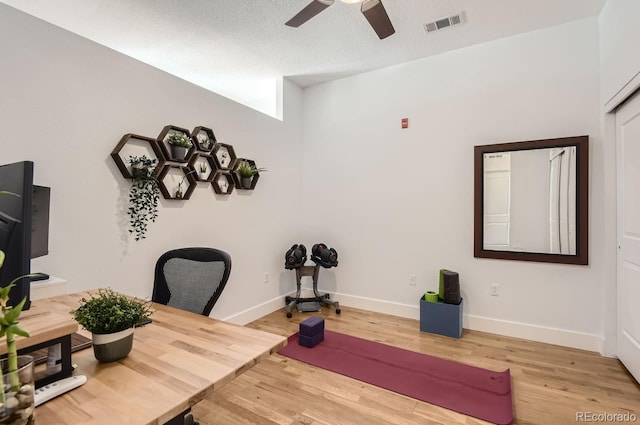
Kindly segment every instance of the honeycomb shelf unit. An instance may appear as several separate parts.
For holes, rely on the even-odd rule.
[[[218,142],[213,129],[203,126],[197,126],[191,131],[185,128],[173,125],[165,125],[156,138],[147,137],[131,133],[125,134],[120,140],[112,151],[111,156],[120,172],[125,179],[133,179],[132,171],[128,162],[130,157],[139,157],[144,156],[157,162],[153,175],[157,181],[159,190],[165,199],[174,200],[188,200],[192,196],[199,182],[210,183],[215,194],[220,195],[230,195],[235,189],[254,190],[259,179],[259,174],[255,174],[252,178],[249,186],[244,189],[241,184],[242,180],[236,172],[239,161],[247,161],[255,168],[255,161],[250,159],[238,158],[233,145]],[[167,140],[172,133],[184,134],[192,140],[193,144],[187,151],[184,157],[177,157],[172,154],[172,150]],[[176,196],[176,186],[180,186],[183,192],[182,196]],[[201,168],[206,167],[208,171],[204,174],[199,172]]]
[[[237,157],[234,149],[232,145],[227,144],[223,143],[217,143],[214,145],[213,154],[214,160],[216,161],[217,169],[222,170],[226,170],[231,171],[235,166],[237,161]]]
[[[215,161],[212,155],[208,153],[204,152],[197,151],[193,153],[188,164],[189,169],[195,177],[196,181],[203,182],[212,182],[215,174],[217,170],[217,166]],[[202,164],[206,164],[208,171],[204,178],[200,172],[200,168]]]
[[[191,138],[191,132],[187,129],[171,125],[167,125],[162,130],[156,139],[163,153],[164,158],[168,161],[183,163],[188,163],[191,158],[191,156],[196,149],[196,143],[193,143],[191,147],[187,151],[185,157],[178,157],[174,155],[171,145],[167,141],[168,137],[173,133],[183,134],[190,138]]]
[[[159,189],[165,199],[174,200],[189,200],[197,185],[195,178],[189,167],[185,165],[165,163],[157,177]],[[170,175],[171,171],[177,169],[183,174],[180,177],[181,181],[186,183],[182,197],[176,196],[176,190],[170,191],[165,181]]]
[[[256,186],[259,179],[260,175],[259,173],[254,174],[251,180],[249,187],[242,186],[242,178],[238,175],[237,168],[241,162],[246,161],[253,168],[257,168],[255,160],[244,158],[237,158],[235,166],[232,175],[237,189],[242,190],[254,190]]]
[[[235,187],[235,182],[232,175],[229,171],[222,170],[218,170],[215,174],[212,180],[212,186],[215,193],[221,195],[228,195],[232,193]]]
[[[162,151],[158,144],[156,139],[151,138],[130,133],[124,135],[111,153],[111,156],[124,178],[129,179],[134,179],[130,169],[126,161],[121,155],[122,151],[126,149],[128,145],[134,145],[146,151],[145,156],[148,152],[148,157],[157,161],[155,172],[156,176],[166,161]]]
[[[196,126],[191,133],[194,143],[196,144],[197,150],[204,152],[211,152],[217,142],[215,135],[212,129],[206,127],[200,126]]]

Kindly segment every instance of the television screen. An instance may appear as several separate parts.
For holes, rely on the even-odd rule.
[[[37,258],[48,254],[49,217],[50,191],[49,187],[38,186],[34,185],[32,195],[31,237],[31,258]]]

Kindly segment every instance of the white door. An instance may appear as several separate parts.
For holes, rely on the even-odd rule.
[[[510,245],[510,153],[495,153],[484,155],[484,192],[483,197],[484,225],[483,248],[486,250],[508,250]]]
[[[618,356],[636,380],[640,382],[640,309],[638,305],[640,301],[640,191],[637,187],[640,183],[640,95],[636,94],[633,98],[625,103],[616,113],[616,137],[618,189],[617,218],[618,222],[617,297],[618,323],[617,350]]]

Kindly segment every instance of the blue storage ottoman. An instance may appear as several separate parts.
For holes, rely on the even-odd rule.
[[[299,324],[299,344],[311,348],[321,342],[324,338],[324,318],[312,316]]]
[[[449,304],[438,302],[432,302],[426,301],[423,296],[420,300],[420,331],[432,333],[456,338],[460,338],[462,334],[463,308],[463,300],[458,304]]]

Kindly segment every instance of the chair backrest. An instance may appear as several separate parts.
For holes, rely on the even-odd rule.
[[[165,253],[159,258],[156,264],[152,301],[200,314],[208,316],[221,294],[229,277],[231,268],[231,258],[226,252],[213,248],[193,247],[172,250]]]

